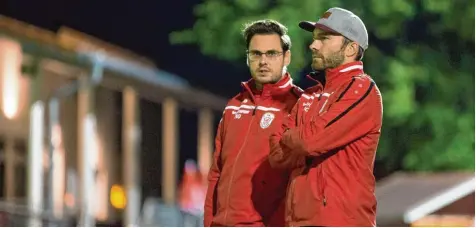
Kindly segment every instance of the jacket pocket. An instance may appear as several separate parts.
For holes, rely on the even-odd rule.
[[[321,164],[310,170],[309,175],[309,179],[313,195],[316,200],[321,201],[324,199],[324,188],[323,184],[325,180],[324,181],[322,170],[322,164]]]
[[[260,165],[257,169],[253,175],[251,183],[252,184],[251,195],[252,200],[254,208],[260,215],[266,221],[277,209],[285,197],[287,184],[288,180],[288,174],[280,170],[272,169],[267,159],[265,159]]]
[[[292,208],[291,206],[293,220],[296,221],[310,220],[318,214],[320,209],[320,201],[319,190],[317,182],[317,170],[312,168],[309,173],[297,176],[294,181],[294,186],[290,186],[293,188],[292,201]]]

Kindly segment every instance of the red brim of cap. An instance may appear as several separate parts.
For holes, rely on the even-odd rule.
[[[328,27],[324,25],[316,23],[317,22],[303,21],[299,23],[299,27],[307,31],[312,32],[313,32],[315,28],[318,28],[325,31],[339,34],[339,33]]]

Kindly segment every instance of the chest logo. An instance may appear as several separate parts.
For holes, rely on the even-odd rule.
[[[312,103],[310,102],[305,102],[304,104],[303,102],[304,111],[307,112],[308,112]]]
[[[276,116],[272,113],[268,112],[264,114],[263,115],[260,122],[260,126],[263,130],[264,129],[268,128],[271,124],[275,117]]]

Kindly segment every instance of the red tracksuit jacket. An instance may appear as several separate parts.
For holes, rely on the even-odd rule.
[[[291,77],[287,75],[276,84],[265,84],[261,92],[255,90],[253,80],[242,84],[243,88],[242,92],[230,100],[226,107],[218,127],[215,144],[214,160],[208,175],[209,182],[205,205],[204,226],[284,226],[284,202],[290,171],[271,168],[268,160],[269,150],[269,136],[281,127],[284,118],[288,116],[303,91],[293,85]]]
[[[376,226],[376,218],[375,179],[373,175],[374,160],[379,139],[382,121],[382,102],[381,95],[373,80],[363,72],[363,62],[353,62],[325,72],[326,81],[325,86],[317,81],[317,85],[306,90],[299,100],[285,126],[291,128],[283,134],[279,133],[271,137],[270,142],[271,150],[269,158],[273,167],[290,167],[295,169],[291,175],[287,193],[286,208],[286,219],[287,225],[296,226]]]

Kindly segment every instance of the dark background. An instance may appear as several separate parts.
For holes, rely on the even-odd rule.
[[[172,46],[168,43],[168,36],[171,31],[192,27],[194,22],[193,6],[201,2],[200,0],[175,1],[167,1],[166,5],[157,1],[128,1],[122,0],[112,1],[72,0],[68,1],[52,0],[39,1],[17,0],[0,0],[0,13],[7,16],[50,30],[55,31],[64,25],[133,51],[138,54],[146,56],[155,61],[158,67],[184,78],[194,85],[228,97],[236,93],[239,88],[239,81],[247,80],[249,76],[246,66],[238,67],[226,62],[203,56],[197,46],[183,45]]]
[[[62,26],[66,26],[130,50],[153,60],[160,69],[170,72],[188,80],[195,87],[205,89],[228,98],[237,93],[240,88],[240,82],[249,79],[248,69],[244,63],[242,67],[201,55],[197,46],[173,46],[169,44],[168,35],[171,31],[178,30],[193,26],[194,19],[193,12],[193,6],[201,2],[200,0],[174,1],[167,1],[167,6],[159,1],[108,1],[74,0],[65,1],[57,0],[34,1],[20,0],[0,0],[0,14],[49,30],[56,31]],[[161,152],[156,148],[161,148],[161,105],[141,99],[142,150],[143,196],[159,196],[161,187]],[[185,160],[191,158],[196,160],[197,142],[197,113],[190,111],[180,110],[179,129],[179,144],[180,178]],[[215,127],[219,121],[221,113],[216,113]],[[121,107],[118,106],[117,115],[121,115]],[[117,96],[120,102],[121,97],[118,92]]]

